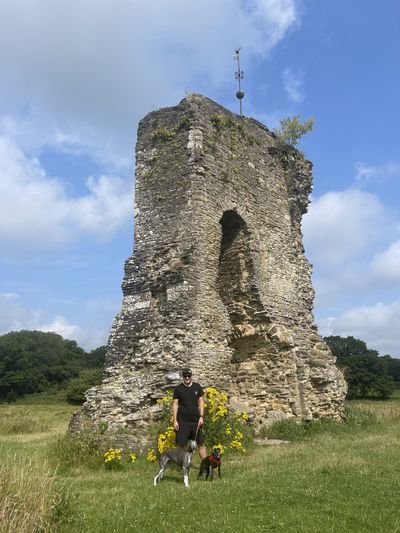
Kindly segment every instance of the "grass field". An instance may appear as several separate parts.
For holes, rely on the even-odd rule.
[[[225,533],[248,532],[317,533],[340,532],[400,533],[400,394],[386,402],[374,401],[350,402],[349,409],[353,416],[347,425],[323,425],[305,434],[294,433],[292,443],[278,446],[256,446],[245,455],[224,455],[222,467],[222,478],[211,483],[197,478],[198,457],[192,471],[190,489],[183,487],[178,470],[169,470],[158,487],[152,485],[157,466],[141,458],[121,470],[91,469],[84,466],[54,472],[54,457],[50,458],[53,442],[65,431],[70,415],[76,409],[62,401],[61,397],[38,396],[10,405],[0,404],[0,489],[11,497],[0,496],[0,531],[34,531],[39,530],[63,532],[195,532]],[[11,522],[10,513],[14,513],[15,521]],[[22,501],[29,495],[32,501]],[[282,430],[290,433],[290,427]]]

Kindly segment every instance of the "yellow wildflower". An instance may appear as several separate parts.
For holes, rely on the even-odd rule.
[[[157,446],[159,453],[163,453],[167,449],[176,447],[175,442],[175,432],[173,426],[169,426],[166,430],[165,433],[160,433],[157,440]]]
[[[233,449],[237,449],[235,450],[242,451],[244,454],[246,450],[245,449],[243,446],[242,442],[238,440],[233,440],[232,442],[231,440],[230,447]]]
[[[160,405],[167,404],[173,401],[173,395],[172,391],[168,391],[166,395],[161,398],[157,399],[157,404]]]
[[[212,446],[212,449],[217,448],[221,449],[220,450],[221,455],[225,452],[226,446],[224,446],[221,444],[214,444],[216,445]]]
[[[104,453],[104,462],[107,463],[114,461],[117,461],[121,460],[122,456],[122,450],[120,449],[109,448],[109,450],[108,451]]]
[[[147,455],[146,460],[150,462],[153,462],[157,460],[157,457],[153,448],[150,448],[148,451]]]

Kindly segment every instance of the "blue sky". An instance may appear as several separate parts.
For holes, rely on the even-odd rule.
[[[279,120],[292,114],[315,118],[315,127],[300,146],[314,163],[314,189],[310,208],[302,223],[306,253],[314,266],[315,316],[322,334],[354,335],[383,353],[400,357],[400,188],[400,105],[400,3],[395,0],[351,0],[204,0],[200,3],[183,0],[83,0],[79,3],[63,0],[1,0],[0,15],[0,333],[24,328],[56,331],[89,349],[105,343],[113,317],[119,311],[124,260],[130,255],[133,243],[134,147],[138,120],[153,109],[178,103],[187,92],[201,92],[236,112],[233,50],[241,45],[245,115],[257,118],[271,128],[279,126]]]

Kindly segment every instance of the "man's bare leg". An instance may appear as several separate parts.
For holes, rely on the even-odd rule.
[[[207,457],[206,445],[200,445],[198,448],[199,455],[201,459],[202,460]]]

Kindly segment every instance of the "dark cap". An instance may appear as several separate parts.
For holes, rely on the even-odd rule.
[[[182,375],[183,377],[188,376],[192,377],[192,373],[191,369],[187,368],[184,368],[182,371]]]

